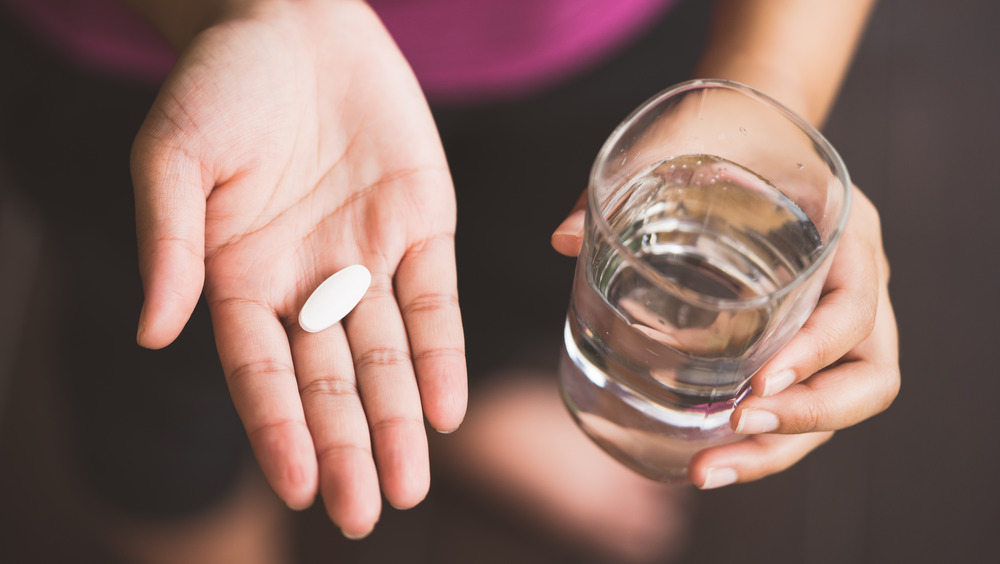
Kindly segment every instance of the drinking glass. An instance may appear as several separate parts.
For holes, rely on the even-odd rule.
[[[639,473],[664,482],[685,481],[690,457],[701,449],[738,440],[728,424],[732,411],[749,390],[749,378],[797,333],[817,303],[836,245],[848,215],[851,185],[843,161],[823,136],[797,115],[766,95],[738,83],[721,80],[695,80],[672,87],[643,104],[615,129],[600,151],[591,172],[582,249],[578,259],[567,318],[559,384],[563,398],[578,425],[604,450]]]

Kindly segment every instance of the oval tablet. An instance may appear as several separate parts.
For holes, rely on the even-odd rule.
[[[365,294],[371,283],[371,274],[364,265],[351,265],[337,272],[324,281],[309,297],[300,311],[298,319],[300,327],[307,332],[313,333],[321,331],[337,323],[353,310]]]

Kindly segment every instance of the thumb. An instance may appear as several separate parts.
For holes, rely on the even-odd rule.
[[[588,191],[584,191],[567,217],[555,230],[551,238],[551,244],[556,251],[564,255],[574,257],[578,255],[581,249],[583,236],[585,212]]]
[[[206,193],[202,183],[201,166],[188,152],[178,149],[147,133],[145,126],[137,137],[132,153],[132,173],[135,196],[139,264],[144,294],[144,302],[140,315],[136,342],[145,347],[159,350],[175,340],[190,317],[199,299],[204,283],[204,240]]]

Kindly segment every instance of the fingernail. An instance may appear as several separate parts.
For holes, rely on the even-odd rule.
[[[779,424],[778,417],[773,413],[765,410],[755,409],[745,409],[741,414],[735,432],[741,434],[755,434],[771,432],[778,428]]]
[[[738,480],[737,472],[731,468],[710,468],[706,470],[706,476],[704,482],[700,489],[714,489],[733,484]]]
[[[314,502],[313,498],[301,503],[295,503],[285,502],[286,506],[293,511],[300,512],[310,508]]]
[[[136,338],[136,342],[141,344],[141,340],[145,329],[145,322],[141,319],[137,329]]]
[[[580,236],[584,226],[584,212],[580,210],[569,215],[556,229],[553,234],[553,237],[558,236]]]
[[[365,538],[370,535],[373,529],[361,534],[355,535],[350,534],[345,531],[342,528],[341,531],[344,537],[350,540],[361,540]]]
[[[762,397],[767,397],[775,395],[789,387],[795,381],[796,377],[794,370],[786,369],[775,374],[766,379]]]

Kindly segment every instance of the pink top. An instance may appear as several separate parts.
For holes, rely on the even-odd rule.
[[[164,78],[176,59],[176,54],[163,38],[142,18],[115,0],[2,0],[44,39],[72,61],[83,66],[112,74],[129,76],[145,82],[156,83]]]
[[[474,99],[508,97],[552,84],[599,61],[636,34],[652,25],[673,0],[370,0],[409,61],[427,94],[434,99]]]
[[[599,61],[651,24],[677,0],[369,0],[412,65],[427,95],[436,100],[456,101],[504,98],[519,95],[555,83]],[[3,0],[39,34],[76,63],[105,72],[155,83],[163,79],[177,56],[147,22],[114,0]]]

